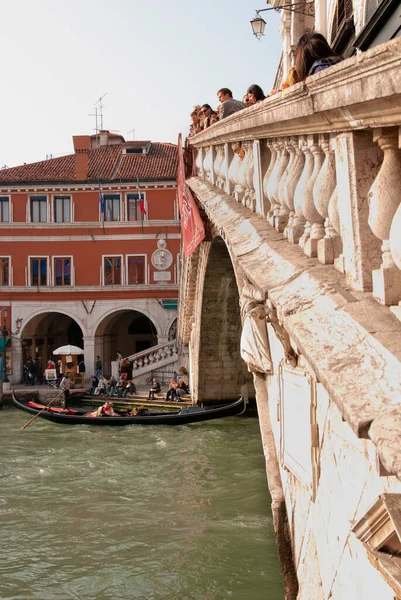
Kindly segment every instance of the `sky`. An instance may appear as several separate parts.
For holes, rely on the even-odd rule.
[[[279,62],[282,46],[279,32],[279,15],[274,11],[262,13],[267,23],[264,37],[259,42],[252,34],[250,23],[257,9],[266,8],[265,0],[172,0],[19,0],[13,3],[1,0],[2,26],[0,34],[0,51],[2,59],[0,166],[11,166],[43,160],[49,155],[57,156],[73,152],[72,136],[95,133],[95,103],[104,93],[103,128],[121,133],[127,140],[147,140],[176,143],[179,132],[187,134],[190,120],[189,115],[194,105],[206,103],[217,106],[217,90],[222,87],[231,88],[234,98],[241,99],[250,85],[257,83],[267,92],[271,89]]]

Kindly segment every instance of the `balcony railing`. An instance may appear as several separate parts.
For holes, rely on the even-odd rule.
[[[350,285],[354,290],[371,291],[378,301],[392,307],[394,313],[401,318],[401,255],[401,39],[396,39],[350,59],[232,116],[191,138],[190,143],[196,150],[196,175],[233,197],[247,209],[262,216],[292,244],[298,245],[307,257],[316,257],[321,264],[333,264],[334,268],[345,274]]]

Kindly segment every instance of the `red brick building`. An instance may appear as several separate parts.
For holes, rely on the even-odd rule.
[[[0,307],[8,307],[7,326],[14,330],[17,317],[23,318],[21,333],[7,343],[7,359],[12,381],[20,380],[23,360],[30,356],[38,356],[44,366],[56,347],[70,342],[84,348],[87,374],[93,373],[96,354],[103,359],[105,373],[110,373],[110,364],[118,351],[127,356],[166,341],[174,328],[178,290],[180,235],[176,198],[177,147],[170,144],[145,141],[127,142],[122,137],[102,130],[97,136],[74,136],[74,154],[0,171]],[[100,202],[99,182],[104,201]]]

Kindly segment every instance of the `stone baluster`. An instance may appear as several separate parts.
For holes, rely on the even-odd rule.
[[[216,186],[222,189],[224,185],[224,181],[221,173],[222,165],[224,158],[224,146],[217,146],[216,149],[216,157],[214,163],[214,169],[216,181]]]
[[[205,157],[203,162],[204,174],[204,178],[211,182],[213,177],[212,174],[213,169],[212,158],[212,146],[209,147],[205,149],[204,148],[205,153]]]
[[[389,306],[397,304],[401,299],[401,272],[397,267],[392,255],[395,255],[398,262],[398,255],[396,251],[392,252],[390,248],[390,230],[401,201],[401,152],[398,146],[397,130],[390,128],[381,128],[374,130],[374,141],[378,143],[384,155],[382,165],[371,187],[368,195],[369,203],[369,214],[368,223],[375,236],[382,240],[382,264],[379,269],[373,271],[373,295],[382,303]],[[400,237],[400,233],[396,228],[398,220],[398,216],[392,231],[393,249],[398,248],[394,238]]]
[[[304,207],[304,215],[306,219],[305,234],[304,253],[309,257],[317,257],[317,247],[318,241],[324,237],[325,233],[324,225],[325,219],[318,211],[315,202],[314,187],[320,173],[324,159],[324,155],[321,150],[319,143],[318,136],[310,136],[310,149],[313,156],[314,166],[311,177],[306,186],[306,199]],[[310,225],[309,236],[307,226],[308,222]]]
[[[253,146],[253,142],[247,141],[242,144],[243,148],[245,152],[245,156],[243,162],[243,166],[241,170],[243,173],[243,179],[245,187],[245,194],[242,202],[244,206],[245,206],[254,212],[256,208],[256,197],[253,180],[254,176],[254,165]]]
[[[253,165],[254,169],[253,173],[253,188],[255,191],[255,209],[258,214],[262,216],[265,216],[264,205],[263,176],[268,168],[268,163],[270,159],[270,154],[260,140],[255,140],[253,143]]]
[[[289,177],[293,167],[295,156],[295,151],[291,143],[291,139],[287,138],[284,142],[284,146],[288,154],[289,158],[287,165],[279,183],[278,192],[278,199],[280,206],[279,213],[275,220],[275,229],[278,231],[283,233],[288,223],[290,210],[285,201],[285,191],[288,183]]]
[[[222,162],[220,171],[223,182],[223,190],[230,195],[231,191],[231,184],[228,175],[229,167],[231,163],[233,152],[230,144],[226,143],[224,145],[224,156]]]
[[[198,148],[197,150],[196,163],[196,171],[198,176],[203,178],[204,176],[203,163],[203,159],[204,155],[203,148]]]
[[[304,155],[304,167],[295,190],[294,199],[294,204],[295,214],[291,232],[288,238],[291,243],[301,243],[305,230],[306,224],[305,226],[304,206],[306,202],[306,192],[308,181],[309,181],[313,171],[313,156],[309,148],[307,141],[307,137],[302,136],[299,141],[300,147]]]
[[[284,190],[284,200],[290,211],[287,225],[283,233],[290,243],[298,243],[300,235],[303,230],[304,222],[303,217],[297,226],[294,205],[294,199],[295,191],[304,168],[305,160],[305,156],[300,147],[298,139],[294,137],[289,140],[294,150],[294,156],[293,165],[288,175],[287,183]],[[298,237],[293,235],[298,226],[300,234]],[[294,222],[296,226],[294,231]]]
[[[329,214],[329,206],[331,199],[335,200],[339,196],[333,196],[337,186],[336,175],[335,155],[330,138],[327,134],[320,135],[320,145],[324,155],[324,162],[316,179],[313,190],[314,203],[320,215],[325,219],[324,223],[325,235],[317,243],[317,254],[319,261],[323,264],[332,264],[334,260],[341,252],[341,239],[330,223]],[[338,243],[335,249],[334,243]]]
[[[229,167],[228,176],[230,180],[230,187],[231,193],[235,198],[238,202],[242,202],[242,199],[245,193],[245,189],[241,183],[239,176],[241,171],[242,164],[245,154],[244,150],[242,148],[241,144],[236,142],[232,144],[232,149],[234,153]]]
[[[275,167],[269,181],[269,198],[271,202],[271,208],[269,213],[268,222],[274,227],[276,218],[279,214],[281,208],[278,199],[278,191],[281,179],[286,169],[289,159],[289,155],[284,145],[284,139],[280,139],[276,141],[278,156]]]
[[[269,153],[268,164],[267,169],[263,177],[263,191],[264,217],[268,218],[271,208],[271,204],[269,196],[269,181],[276,163],[277,156],[277,152],[273,140],[267,140],[266,145]]]
[[[248,149],[245,142],[242,142],[239,149],[235,150],[238,154],[241,160],[240,161],[237,173],[237,184],[234,191],[234,195],[237,201],[242,203],[244,207],[246,204],[246,196],[247,180],[246,176],[247,164],[247,151]]]

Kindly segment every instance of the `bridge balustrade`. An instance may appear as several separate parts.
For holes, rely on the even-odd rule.
[[[251,213],[256,213],[306,255],[345,274],[351,289],[371,292],[380,303],[393,307],[394,314],[401,318],[401,223],[401,40],[397,39],[347,60],[255,105],[231,116],[191,138],[190,143],[196,150],[195,175],[231,196]]]

